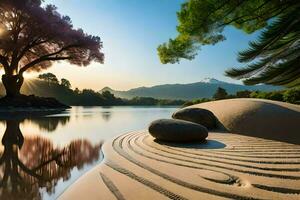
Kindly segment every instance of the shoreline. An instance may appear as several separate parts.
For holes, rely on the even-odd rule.
[[[54,114],[58,114],[68,110],[70,108],[14,108],[4,109],[0,108],[0,120],[19,119],[29,118],[34,117],[41,117]]]

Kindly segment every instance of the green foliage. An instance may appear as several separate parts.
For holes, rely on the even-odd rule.
[[[266,98],[271,100],[282,101],[283,101],[283,94],[280,92],[270,92],[267,96]]]
[[[265,92],[256,91],[251,93],[250,96],[252,98],[270,99],[271,100],[282,101],[295,104],[300,104],[300,87],[297,87],[293,88],[281,91]]]
[[[45,74],[41,74],[37,77],[40,79],[49,82],[47,83],[51,83],[58,84],[59,81],[58,80],[56,76],[57,75],[55,75],[52,73],[43,73]]]
[[[226,75],[238,79],[243,79],[245,84],[252,85],[262,83],[277,85],[284,85],[288,87],[292,87],[300,84],[300,73],[299,69],[300,51],[300,35],[299,37],[300,25],[299,15],[300,9],[300,4],[288,13],[284,14],[270,24],[261,34],[257,41],[250,42],[248,49],[239,53],[239,61],[243,63],[251,63],[242,68],[234,68],[226,71]]]
[[[182,100],[173,100],[161,99],[157,99],[150,97],[135,97],[129,100],[125,100],[126,104],[129,105],[142,105],[146,106],[157,105],[163,106],[170,105],[182,105],[186,102]]]
[[[76,95],[77,94],[80,94],[80,90],[76,87],[74,91]]]
[[[253,92],[245,90],[246,91],[240,91],[235,94],[237,95],[227,95],[226,99],[233,98],[252,98],[267,99],[277,101],[281,101],[296,104],[300,104],[300,87],[295,87],[295,88],[279,91],[268,92],[254,91]],[[199,99],[191,101],[187,101],[183,106],[184,107],[192,105],[206,102],[211,101],[216,100],[212,98],[212,99],[202,98],[204,99]]]
[[[242,90],[244,91],[240,91],[236,92],[236,97],[239,98],[249,98],[250,97],[251,91],[247,90]]]
[[[179,62],[179,58],[183,58],[191,60],[192,59],[197,55],[195,50],[198,49],[190,39],[189,37],[185,36],[180,36],[175,39],[171,39],[170,38],[169,43],[165,43],[161,45],[157,48],[159,57],[160,57],[161,63],[165,64],[170,63],[175,64],[173,63]]]
[[[294,88],[287,90],[283,93],[283,100],[287,102],[298,104],[300,104],[300,87],[295,87],[297,88]]]
[[[243,63],[250,63],[246,67],[239,69],[234,68],[226,71],[226,75],[237,79],[242,79],[245,84],[251,85],[260,83],[264,83],[276,85],[284,85],[290,87],[300,85],[300,73],[299,69],[300,51],[300,36],[299,32],[300,22],[299,18],[300,6],[300,1],[294,0],[243,0],[189,0],[182,5],[181,9],[177,14],[179,23],[177,27],[179,35],[174,39],[170,39],[168,43],[164,43],[158,47],[158,53],[163,64],[179,62],[180,59],[193,59],[201,45],[213,45],[226,39],[222,33],[226,26],[233,26],[247,33],[252,33],[257,30],[265,28],[257,40],[249,44],[249,49],[239,53],[239,61]]]
[[[114,93],[113,95],[110,91],[105,91],[101,93],[103,94],[102,95],[105,99],[110,100],[115,99]]]
[[[132,99],[122,99],[117,97],[112,93],[106,90],[101,93],[90,89],[86,89],[80,90],[76,87],[73,91],[71,88],[71,83],[66,79],[61,79],[61,83],[58,82],[56,76],[50,73],[48,74],[41,74],[39,80],[35,80],[30,86],[32,91],[33,91],[40,96],[47,97],[51,97],[55,98],[61,102],[68,105],[77,106],[107,106],[130,105],[152,106],[161,105],[181,105],[186,102],[182,100],[157,99],[149,97],[136,97]],[[31,95],[25,91],[22,91],[24,94]]]
[[[185,102],[183,105],[183,107],[184,107],[196,104],[208,102],[213,100],[212,99],[206,98],[200,98],[202,99],[197,99],[190,101]]]
[[[213,96],[214,99],[219,100],[228,98],[228,94],[225,89],[224,89],[220,87],[219,86],[216,92]]]
[[[61,80],[61,84],[62,86],[70,89],[71,88],[71,84],[69,80],[62,78]]]
[[[188,52],[188,56],[192,51],[198,50],[191,48],[195,44],[204,45],[215,44],[225,39],[225,37],[222,33],[226,26],[231,25],[248,33],[251,33],[264,27],[267,25],[268,20],[280,15],[285,10],[294,5],[293,1],[263,0],[242,1],[232,0],[190,0],[181,5],[181,10],[177,13],[179,24],[177,28],[179,34],[176,39],[171,39],[168,44],[163,44],[164,48],[159,50],[159,55],[169,56],[174,59],[162,59],[168,61],[178,60],[182,58],[192,59],[194,57],[187,56],[184,52]],[[177,53],[178,47],[177,45],[173,45],[174,41],[181,41],[180,53]],[[186,38],[183,41],[182,38]]]

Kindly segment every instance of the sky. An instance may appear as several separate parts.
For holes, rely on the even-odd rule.
[[[158,45],[177,35],[176,29],[177,21],[176,12],[180,10],[180,6],[185,0],[72,0],[45,0],[46,4],[53,4],[57,6],[60,13],[71,17],[74,27],[81,28],[86,32],[90,34],[99,36],[103,42],[105,58],[105,64],[92,63],[86,67],[73,66],[64,62],[56,63],[45,72],[50,72],[56,74],[58,78],[65,78],[71,81],[73,88],[78,87],[79,89],[88,88],[99,90],[107,86],[117,90],[126,90],[132,88],[143,86],[150,86],[164,84],[197,82],[207,77],[215,78],[224,81],[239,83],[240,82],[224,76],[224,71],[231,67],[242,66],[236,60],[238,51],[247,48],[248,42],[256,38],[257,34],[248,35],[239,30],[230,27],[225,29],[224,33],[227,38],[227,40],[216,45],[202,47],[196,59],[191,61],[183,60],[178,64],[169,64],[165,65],[161,64],[157,52]],[[33,74],[30,76],[37,76]]]

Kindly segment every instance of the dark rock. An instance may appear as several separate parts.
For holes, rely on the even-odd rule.
[[[204,126],[194,123],[181,120],[171,119],[159,119],[161,120],[156,120],[151,123],[148,129],[150,134],[155,138],[162,141],[177,142],[188,142],[203,141],[208,135],[208,131]]]
[[[21,109],[19,108],[25,109],[29,108],[38,109],[65,109],[70,108],[70,107],[60,102],[54,98],[39,97],[32,95],[27,96],[25,95],[18,95],[20,96],[12,97],[5,97],[0,99],[0,109]]]
[[[172,116],[174,119],[178,119],[192,122],[200,124],[204,126],[209,129],[212,129],[216,127],[216,118],[212,112],[208,110],[199,108],[184,108],[174,113]]]

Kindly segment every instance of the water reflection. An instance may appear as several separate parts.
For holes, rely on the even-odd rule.
[[[45,114],[35,113],[28,115],[13,113],[9,115],[0,112],[0,141],[2,137],[2,144],[0,143],[0,199],[36,199],[51,200],[55,199],[80,177],[96,165],[101,162],[103,156],[99,154],[101,142],[112,138],[124,133],[136,130],[145,129],[151,121],[160,118],[169,118],[176,109],[175,107],[143,107],[75,107],[64,112],[54,112]]]
[[[25,124],[27,120],[28,121],[35,124],[39,127],[40,131],[45,131],[52,132],[56,130],[59,125],[63,126],[67,124],[70,120],[70,117],[68,116],[60,116],[58,117],[50,117],[34,118],[26,119],[25,122]]]
[[[109,111],[106,111],[102,112],[102,117],[104,120],[104,121],[108,122],[111,118],[112,117],[112,113]]]
[[[66,146],[62,148],[55,147],[50,139],[44,138],[40,136],[28,137],[24,137],[20,129],[20,123],[24,120],[20,119],[11,119],[6,121],[6,129],[2,138],[2,144],[4,149],[0,151],[1,155],[0,162],[0,199],[42,199],[42,196],[40,188],[46,189],[47,193],[50,194],[55,192],[55,187],[60,179],[67,180],[69,179],[71,170],[75,167],[82,168],[84,164],[93,162],[99,159],[100,153],[101,143],[93,145],[87,140],[83,139],[73,140]],[[32,120],[32,121],[48,131],[55,130],[59,123],[63,124],[68,122],[68,118],[55,118],[58,120],[54,120],[47,121],[45,117],[43,120]]]

